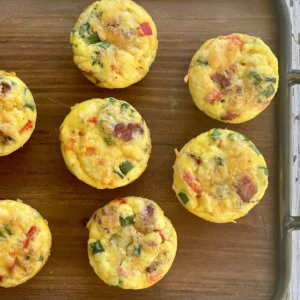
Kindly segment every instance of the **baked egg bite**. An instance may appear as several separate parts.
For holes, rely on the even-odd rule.
[[[46,220],[33,208],[19,201],[7,200],[0,200],[0,287],[10,288],[22,284],[36,275],[42,268],[45,264],[50,254],[51,242],[51,234]]]
[[[188,142],[178,153],[176,150],[176,160],[174,166],[174,179],[173,188],[179,200],[185,208],[194,214],[208,221],[219,223],[233,222],[237,219],[246,215],[262,198],[268,185],[268,171],[265,160],[262,155],[253,143],[247,138],[241,134],[230,130],[213,129],[202,134]]]
[[[151,143],[150,132],[144,120],[138,112],[128,103],[111,97],[104,99],[94,99],[83,102],[74,106],[63,122],[60,129],[61,150],[66,164],[69,170],[82,181],[90,185],[99,189],[112,189],[126,185],[137,179],[146,169],[151,150]]]
[[[25,85],[23,81],[18,78],[14,72],[10,73],[0,70],[0,156],[5,156],[15,151],[24,145],[30,137],[35,127],[37,114],[34,100],[29,88]]]
[[[156,26],[151,17],[141,6],[130,0],[103,0],[94,2],[83,11],[70,35],[70,42],[72,46],[74,62],[82,73],[91,81],[100,87],[113,89],[114,88],[125,88],[139,81],[147,74],[152,63],[154,62],[158,45]]]
[[[184,80],[189,82],[190,92],[194,101],[198,108],[211,117],[218,120],[229,123],[241,123],[252,119],[260,113],[269,105],[277,90],[278,86],[278,63],[277,59],[270,49],[260,38],[238,33],[234,33],[226,36],[222,36],[206,41],[195,54],[191,62],[188,74]]]
[[[124,289],[139,289],[148,288],[163,278],[169,270],[175,257],[177,248],[177,237],[176,232],[169,219],[165,217],[163,211],[154,201],[138,197],[128,197],[124,198],[118,198],[112,201],[105,206],[94,213],[87,225],[89,230],[88,253],[90,263],[98,277],[109,285],[120,287]]]

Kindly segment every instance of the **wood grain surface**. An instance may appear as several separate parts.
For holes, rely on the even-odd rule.
[[[60,0],[44,1],[40,0],[0,1],[1,12],[0,23],[0,68],[9,71],[15,71],[31,89],[37,105],[38,117],[36,130],[24,148],[6,157],[0,157],[0,199],[21,199],[38,210],[49,222],[53,237],[52,255],[44,268],[34,279],[16,288],[0,290],[0,300],[25,299],[35,300],[92,299],[136,299],[211,300],[244,299],[263,300],[270,299],[277,286],[277,207],[276,124],[276,99],[263,113],[253,120],[241,125],[228,125],[213,120],[198,110],[192,101],[187,86],[183,81],[193,54],[206,39],[222,34],[238,32],[259,36],[276,52],[277,34],[275,14],[269,0],[222,0],[214,1],[194,0],[136,1],[148,10],[157,24],[160,42],[156,60],[146,78],[137,84],[123,90],[106,90],[97,87],[82,76],[74,65],[69,40],[69,34],[80,13],[92,1],[88,0],[64,1]],[[202,220],[186,211],[177,200],[172,189],[172,166],[175,160],[174,149],[180,148],[192,138],[213,127],[228,128],[238,131],[248,136],[265,156],[270,172],[268,189],[261,203],[246,217],[233,224],[216,225]],[[126,291],[105,285],[94,273],[88,262],[86,247],[88,233],[83,224],[83,220],[90,217],[94,211],[115,197],[128,195],[141,196],[155,200],[163,209],[174,225],[178,234],[178,252],[172,268],[165,278],[153,287],[143,291]],[[108,97],[123,99],[135,106],[145,119],[151,131],[153,144],[153,149],[147,170],[138,180],[126,187],[108,191],[99,191],[77,180],[65,167],[60,151],[58,128],[73,104],[95,97]]]

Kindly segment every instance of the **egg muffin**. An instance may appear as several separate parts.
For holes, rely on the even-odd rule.
[[[90,263],[99,278],[109,285],[120,287],[124,289],[143,289],[151,286],[163,278],[170,268],[174,260],[177,248],[177,237],[176,232],[169,219],[165,217],[163,212],[159,206],[153,201],[144,198],[136,197],[128,197],[124,198],[117,198],[109,203],[105,206],[94,213],[87,225],[89,230],[88,253]]]
[[[0,200],[0,287],[13,287],[22,284],[36,275],[42,268],[45,264],[50,254],[51,242],[51,234],[46,220],[33,208],[19,201],[5,200]]]
[[[122,88],[127,87],[139,81],[147,74],[152,63],[154,62],[158,45],[156,26],[151,17],[141,6],[130,0],[104,0],[94,2],[83,11],[70,35],[70,42],[72,46],[73,54],[73,60],[81,72],[91,81],[100,87],[109,88]]]
[[[30,91],[23,81],[18,78],[15,73],[9,73],[0,70],[0,156],[5,156],[15,151],[24,145],[30,137],[35,127],[36,119],[37,116],[35,104],[33,97]]]
[[[226,36],[222,36],[206,41],[195,54],[191,62],[188,74],[184,80],[189,82],[189,88],[193,99],[198,108],[211,117],[218,120],[229,123],[241,123],[249,120],[253,118],[263,111],[270,103],[276,92],[278,87],[278,63],[277,59],[270,49],[260,38],[242,34],[235,33]]]
[[[90,185],[99,189],[110,189],[120,187],[128,184],[137,179],[146,169],[151,150],[151,143],[150,132],[144,120],[138,112],[128,103],[111,97],[104,99],[94,99],[86,101],[76,105],[65,119],[61,126],[60,130],[61,150],[66,164],[68,168],[77,178]]]
[[[188,142],[178,153],[176,150],[176,160],[174,166],[174,181],[173,188],[178,198],[184,207],[194,214],[208,221],[219,223],[233,222],[237,219],[247,214],[262,198],[268,185],[268,171],[265,160],[262,155],[256,147],[248,138],[241,134],[230,130],[213,129],[202,134]]]

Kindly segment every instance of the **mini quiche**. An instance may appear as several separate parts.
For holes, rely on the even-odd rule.
[[[103,0],[95,2],[86,8],[80,16],[70,36],[70,42],[72,46],[74,62],[84,75],[91,81],[100,87],[109,88],[122,88],[127,87],[139,81],[147,74],[152,63],[154,62],[158,46],[157,31],[155,24],[149,14],[140,6],[130,0]]]
[[[116,286],[126,289],[143,289],[151,286],[163,278],[170,268],[174,260],[177,248],[177,237],[176,232],[170,221],[165,217],[163,212],[159,206],[153,201],[144,198],[136,197],[127,197],[125,198],[117,198],[95,212],[86,227],[89,229],[88,252],[90,263],[97,275],[106,283],[112,286]]]
[[[144,120],[141,116],[129,103],[113,98],[108,98],[104,99],[94,99],[83,102],[75,106],[65,119],[60,129],[61,150],[66,164],[68,168],[77,178],[90,185],[99,189],[110,189],[120,187],[128,184],[137,179],[146,169],[151,150],[151,143],[150,132]]]
[[[194,56],[191,62],[188,74],[185,79],[186,83],[188,80],[190,92],[197,107],[209,116],[218,120],[230,123],[241,123],[249,120],[255,117],[269,105],[277,90],[278,86],[278,63],[276,58],[268,46],[259,38],[241,34],[236,33],[225,36],[221,36],[211,39],[204,43]]]
[[[51,242],[51,234],[46,220],[33,208],[19,201],[5,200],[0,200],[0,287],[10,288],[22,284],[36,275],[42,268],[45,264],[50,254]]]
[[[0,156],[5,156],[15,151],[24,145],[30,137],[35,127],[36,119],[37,115],[34,100],[30,91],[26,85],[17,77],[15,73],[9,73],[0,70]]]
[[[253,143],[247,138],[241,134],[229,130],[213,129],[208,132],[201,134],[197,137],[186,144],[179,153],[176,150],[176,159],[174,167],[174,181],[173,188],[178,198],[185,208],[194,214],[208,221],[219,223],[233,222],[237,219],[247,214],[260,201],[264,194],[268,184],[268,171],[265,160]]]

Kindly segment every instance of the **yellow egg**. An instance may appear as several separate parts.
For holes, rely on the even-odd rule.
[[[65,119],[60,129],[61,150],[66,164],[69,169],[77,178],[90,185],[99,189],[110,189],[126,185],[137,179],[146,169],[151,150],[151,143],[150,132],[144,120],[130,103],[112,98],[105,99],[94,99],[83,102],[75,106]]]
[[[96,1],[86,8],[80,16],[70,36],[70,42],[72,46],[74,62],[84,75],[91,81],[100,87],[109,88],[122,88],[127,87],[139,81],[147,74],[152,63],[154,62],[158,45],[156,26],[151,17],[141,6],[130,0],[103,0],[101,1]]]
[[[187,143],[177,155],[174,167],[174,181],[173,188],[178,198],[184,207],[194,214],[208,221],[219,223],[233,222],[237,219],[247,214],[262,198],[268,185],[268,171],[265,160],[253,143],[243,135],[233,131],[218,129],[213,129],[208,132],[201,134]]]
[[[19,201],[5,200],[0,200],[0,287],[13,287],[22,284],[36,275],[42,268],[45,264],[50,254],[51,242],[51,234],[46,220],[33,208]]]
[[[278,87],[278,63],[275,56],[267,45],[259,38],[241,34],[236,33],[226,36],[222,36],[206,41],[195,54],[191,62],[188,74],[184,80],[189,82],[189,88],[193,99],[198,108],[204,112],[209,116],[218,120],[230,123],[240,123],[245,122],[253,118],[263,111],[270,103],[276,92]]]
[[[26,85],[17,77],[15,73],[9,73],[0,70],[0,156],[5,156],[15,151],[24,145],[30,137],[35,127],[37,114],[34,100],[30,91]]]
[[[170,268],[176,255],[177,245],[177,237],[176,232],[170,221],[165,217],[163,212],[159,206],[153,201],[144,198],[136,197],[127,197],[125,198],[118,198],[112,201],[105,206],[94,213],[87,225],[89,230],[88,253],[90,263],[97,275],[106,283],[112,286],[117,286],[124,289],[143,289],[151,286],[163,278]]]

